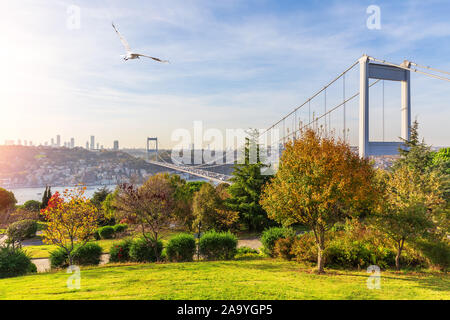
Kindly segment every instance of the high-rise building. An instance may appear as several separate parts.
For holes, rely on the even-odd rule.
[[[75,142],[73,136],[70,140],[70,148],[74,148],[75,146]]]
[[[93,136],[90,136],[90,149],[93,150],[95,149],[95,136],[91,135]]]
[[[113,149],[115,150],[119,150],[119,142],[120,141],[116,140],[115,139]]]
[[[99,147],[99,143],[96,144],[96,148],[98,151]]]
[[[61,139],[60,135],[57,135],[56,138],[56,143],[57,147],[60,147],[61,143]]]
[[[89,149],[89,142],[87,140],[86,145],[86,149]]]
[[[50,141],[51,145],[51,146],[55,146],[54,142],[54,138],[51,138],[51,143]]]

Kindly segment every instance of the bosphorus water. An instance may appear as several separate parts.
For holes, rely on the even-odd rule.
[[[21,205],[28,200],[34,200],[41,201],[45,187],[29,187],[27,188],[15,188],[11,189],[7,188],[6,189],[13,192],[17,201],[17,205]],[[86,186],[85,196],[90,199],[93,195],[99,188],[106,187],[111,191],[115,191],[116,185],[95,185],[91,186]],[[57,191],[61,193],[66,189],[74,188],[74,186],[65,186],[59,187],[55,186],[54,188],[52,185],[51,190],[52,194]],[[186,180],[189,181],[207,181],[206,179],[193,177],[193,178]]]
[[[7,189],[13,192],[17,201],[17,205],[21,205],[28,200],[36,200],[41,201],[45,187],[35,187],[31,188],[25,188]],[[85,197],[91,198],[95,191],[104,186],[102,185],[96,185],[94,186],[86,186]],[[74,187],[51,187],[52,194],[57,191],[61,193],[66,189]],[[109,190],[114,191],[116,185],[105,185]]]

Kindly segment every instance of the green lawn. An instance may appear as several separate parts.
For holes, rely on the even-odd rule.
[[[27,246],[22,248],[28,253],[28,255],[32,258],[47,258],[50,256],[50,252],[51,252],[57,249],[57,246],[53,245],[36,245],[34,246]],[[103,249],[104,254],[105,253],[109,253],[109,251],[112,245],[116,242],[120,242],[122,240],[120,239],[106,239],[104,240],[93,241],[91,242],[99,244]]]
[[[69,275],[64,271],[53,272],[0,280],[0,299],[446,299],[450,299],[450,276],[438,273],[420,273],[410,274],[391,272],[381,272],[381,289],[368,290],[366,284],[368,274],[364,271],[348,271],[328,270],[326,275],[317,275],[309,268],[293,262],[279,261],[271,259],[255,260],[154,264],[104,265],[106,266],[85,268],[81,270],[81,290],[70,290],[65,286]]]

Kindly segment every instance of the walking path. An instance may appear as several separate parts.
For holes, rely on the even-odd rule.
[[[47,258],[38,258],[30,260],[36,265],[38,273],[39,272],[45,272],[50,271],[51,267],[50,266],[50,260]],[[108,263],[109,261],[109,254],[102,254],[101,258],[100,265],[104,265]]]

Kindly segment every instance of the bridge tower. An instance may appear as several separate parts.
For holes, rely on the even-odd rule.
[[[402,142],[387,142],[369,141],[369,78],[385,80],[396,81],[401,81],[401,138],[408,140],[410,137],[411,115],[410,80],[410,71],[402,68],[386,64],[370,63],[368,55],[364,55],[359,59],[360,73],[360,96],[359,123],[359,156],[364,157],[375,155],[393,155],[398,153],[398,148]],[[411,63],[405,60],[401,66],[409,69]]]
[[[148,137],[147,140],[147,154],[150,155],[150,153],[155,152],[157,157],[158,155],[158,138],[156,137]],[[153,142],[154,142],[154,148],[152,149],[150,149],[150,143]]]

